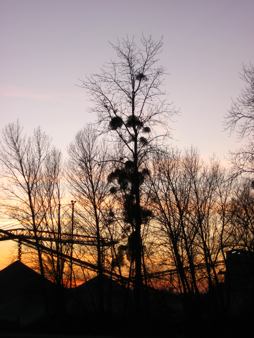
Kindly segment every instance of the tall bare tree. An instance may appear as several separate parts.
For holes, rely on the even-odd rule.
[[[68,246],[62,244],[62,233],[67,231],[68,225],[70,222],[70,218],[66,217],[67,211],[69,214],[69,209],[63,208],[62,203],[63,199],[62,182],[63,176],[61,158],[61,153],[54,148],[47,154],[43,168],[43,178],[41,182],[41,188],[38,192],[37,200],[41,207],[42,212],[44,216],[41,227],[47,233],[51,240],[46,244],[52,252],[47,254],[47,260],[48,264],[45,264],[45,269],[49,273],[56,283],[58,285],[65,285],[64,277],[65,261],[62,256],[63,253],[68,255]]]
[[[189,260],[190,265],[194,266],[194,252],[192,252],[193,246],[193,238],[190,237],[191,230],[187,225],[190,196],[192,184],[185,173],[184,161],[179,151],[169,151],[167,152],[159,153],[154,157],[153,164],[152,174],[148,183],[151,188],[151,202],[156,221],[159,227],[158,231],[159,239],[164,248],[168,248],[167,258],[168,268],[176,269],[179,281],[177,283],[183,293],[186,294],[192,291],[191,282],[188,277],[186,269]],[[195,290],[195,275],[193,275],[193,285]],[[195,230],[193,235],[195,236]]]
[[[43,244],[41,231],[49,230],[53,234],[59,233],[59,225],[58,209],[60,202],[60,181],[60,153],[50,146],[49,139],[39,128],[35,130],[32,136],[28,137],[24,134],[22,128],[18,122],[9,124],[5,127],[2,134],[0,154],[1,168],[4,176],[2,188],[6,194],[5,211],[11,219],[15,220],[25,229],[32,231],[38,256],[39,269],[42,275],[45,275],[45,267],[43,261]],[[58,256],[57,265],[58,274],[60,279],[60,256]],[[60,242],[56,240],[57,252]],[[58,222],[57,230],[54,224]]]
[[[98,113],[100,123],[106,133],[113,138],[121,152],[121,157],[117,151],[114,160],[118,164],[116,168],[109,176],[109,180],[113,185],[111,192],[116,193],[121,192],[125,194],[123,213],[126,225],[132,229],[129,238],[129,245],[133,263],[135,267],[134,282],[134,288],[136,293],[137,307],[141,307],[141,290],[143,283],[142,257],[143,247],[141,236],[142,226],[152,214],[142,203],[142,186],[147,175],[146,163],[148,155],[152,150],[156,136],[156,124],[169,112],[168,107],[161,99],[163,93],[161,91],[163,71],[162,67],[158,65],[158,56],[162,46],[162,42],[143,37],[138,46],[134,39],[123,39],[116,44],[111,44],[117,56],[115,61],[110,62],[99,74],[94,74],[81,85],[89,92],[94,103],[94,111]]]
[[[72,195],[76,202],[75,211],[76,226],[80,233],[95,237],[94,246],[87,248],[85,254],[86,259],[96,256],[95,262],[93,262],[97,268],[98,282],[99,306],[99,310],[103,311],[104,307],[103,276],[105,268],[105,240],[112,240],[112,235],[107,221],[110,208],[109,184],[107,179],[108,171],[108,163],[107,150],[99,138],[97,132],[90,125],[80,131],[76,136],[74,142],[70,145],[69,150],[68,180],[70,185]]]
[[[79,227],[82,232],[88,235],[92,235],[96,237],[96,249],[97,255],[96,262],[98,269],[98,274],[102,276],[103,270],[103,234],[106,230],[104,222],[105,214],[107,210],[107,199],[109,192],[109,187],[107,179],[108,169],[108,161],[106,149],[100,141],[96,132],[91,127],[87,127],[79,132],[76,136],[75,141],[69,146],[69,156],[68,179],[73,197],[77,203],[76,210],[76,215],[80,218]]]
[[[155,226],[158,230],[157,234],[163,250],[168,249],[166,256],[168,257],[168,269],[175,269],[178,277],[178,286],[183,294],[199,293],[202,287],[212,286],[218,282],[218,272],[217,265],[222,258],[222,251],[229,242],[228,236],[230,227],[229,225],[228,208],[226,204],[230,202],[229,191],[226,197],[222,195],[222,190],[226,185],[225,178],[217,162],[207,166],[201,162],[197,153],[192,150],[183,155],[176,151],[166,151],[162,153],[158,153],[154,159],[152,173],[149,177],[151,203],[155,217]]]

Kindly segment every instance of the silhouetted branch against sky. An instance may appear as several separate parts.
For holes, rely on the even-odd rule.
[[[164,71],[162,66],[160,66],[158,58],[162,47],[162,40],[155,41],[150,37],[143,36],[139,39],[126,37],[114,44],[110,43],[116,55],[113,60],[101,69],[100,73],[95,73],[82,82],[81,86],[87,90],[91,96],[92,101],[94,105],[92,109],[98,116],[104,132],[108,131],[110,121],[114,118],[114,121],[121,118],[125,128],[118,132],[118,137],[125,141],[126,146],[128,147],[128,142],[126,136],[132,137],[127,121],[132,112],[133,98],[135,109],[135,115],[141,120],[143,125],[147,123],[151,126],[153,126],[152,131],[159,125],[160,131],[162,133],[162,128],[169,124],[170,116],[173,112],[173,108],[163,100],[162,83],[164,75]],[[114,130],[119,131],[116,127]],[[127,135],[121,134],[126,132]]]
[[[244,142],[244,146],[239,149],[235,149],[232,153],[232,157],[231,157],[234,168],[235,175],[245,173],[253,173],[254,169],[254,149],[253,145],[254,127],[254,66],[251,64],[247,66],[243,66],[241,77],[244,82],[244,87],[239,95],[233,102],[231,108],[226,116],[226,127],[232,131],[235,131]]]

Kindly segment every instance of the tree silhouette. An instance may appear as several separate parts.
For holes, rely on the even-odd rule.
[[[2,173],[5,178],[3,181],[2,188],[5,193],[6,200],[4,204],[4,212],[12,219],[16,220],[21,227],[32,232],[38,257],[38,263],[40,272],[44,277],[46,265],[50,265],[51,277],[60,286],[63,281],[64,262],[61,256],[64,248],[60,245],[61,235],[64,225],[61,216],[61,202],[62,198],[61,189],[61,156],[60,152],[51,146],[48,138],[39,128],[35,130],[31,137],[27,137],[24,133],[22,128],[18,122],[16,123],[11,123],[5,127],[2,134],[1,143],[0,157]],[[42,239],[42,232],[47,232],[47,236],[51,236],[51,240],[45,244]],[[47,245],[48,250],[47,254],[43,254],[42,245]]]
[[[226,127],[232,131],[235,130],[237,131],[241,139],[244,138],[246,139],[246,145],[241,149],[234,153],[233,152],[232,160],[234,167],[234,174],[236,175],[246,173],[254,173],[253,157],[254,159],[254,146],[253,142],[254,130],[254,68],[253,64],[248,66],[244,66],[241,75],[242,80],[245,82],[245,86],[238,98],[234,100],[230,110],[226,116]]]
[[[94,103],[94,111],[98,113],[100,124],[104,133],[108,133],[115,143],[115,153],[113,157],[115,168],[108,177],[109,182],[112,186],[110,191],[114,194],[123,194],[123,218],[126,225],[130,230],[128,245],[130,258],[134,266],[134,286],[138,312],[141,305],[141,291],[143,283],[143,275],[142,262],[143,258],[142,227],[152,215],[151,211],[142,202],[143,195],[142,190],[143,184],[148,174],[146,164],[149,154],[153,151],[155,140],[158,136],[156,129],[157,122],[163,122],[163,118],[169,111],[168,106],[161,99],[162,93],[161,89],[162,83],[163,69],[158,64],[158,55],[162,47],[162,42],[143,37],[138,46],[134,39],[123,39],[116,44],[111,44],[118,58],[113,61],[98,74],[94,74],[81,84],[89,92]]]

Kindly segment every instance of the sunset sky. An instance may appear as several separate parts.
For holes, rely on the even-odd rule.
[[[254,63],[254,0],[248,0],[100,0],[0,0],[0,120],[2,129],[7,123],[19,120],[27,132],[40,125],[56,146],[64,150],[73,139],[78,130],[97,118],[89,112],[90,103],[85,91],[78,86],[85,76],[99,71],[101,66],[115,57],[108,41],[114,42],[119,38],[130,36],[152,35],[155,40],[163,37],[164,45],[160,60],[166,71],[165,88],[168,99],[180,112],[171,123],[173,139],[172,143],[182,149],[191,146],[196,147],[205,159],[215,155],[224,162],[227,158],[229,150],[235,150],[238,145],[235,137],[224,131],[223,120],[233,100],[239,95],[244,85],[240,77],[242,65]]]
[[[96,117],[89,113],[89,100],[84,90],[78,87],[80,79],[91,73],[99,71],[100,67],[111,59],[114,55],[109,43],[127,35],[139,37],[143,34],[152,35],[155,40],[163,36],[164,46],[160,61],[168,74],[164,83],[168,98],[180,112],[171,124],[172,128],[173,143],[182,148],[192,145],[198,148],[202,156],[208,157],[216,154],[222,160],[235,146],[235,138],[224,132],[223,119],[231,104],[231,100],[237,97],[244,85],[239,76],[243,65],[254,61],[254,0],[153,0],[132,0],[128,1],[114,0],[101,1],[71,0],[0,0],[0,34],[1,38],[0,85],[0,107],[1,127],[18,119],[28,132],[39,124],[51,136],[54,144],[64,150],[78,130]]]

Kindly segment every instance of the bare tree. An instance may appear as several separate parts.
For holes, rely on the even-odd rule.
[[[11,217],[17,220],[26,227],[32,228],[35,237],[37,248],[40,270],[41,274],[44,275],[44,270],[41,250],[39,244],[38,233],[43,217],[40,212],[40,208],[37,204],[38,189],[42,174],[42,166],[47,154],[49,145],[48,141],[45,135],[38,128],[34,133],[33,138],[27,138],[22,135],[22,130],[19,124],[15,123],[16,124],[10,124],[3,130],[3,138],[1,146],[1,162],[5,174],[5,178],[8,182],[5,186],[5,190],[8,194],[10,199],[18,202],[18,205],[9,205],[7,210]]]
[[[204,165],[195,151],[191,150],[184,155],[176,151],[169,151],[157,154],[153,162],[153,167],[148,184],[151,188],[151,203],[156,222],[158,240],[162,245],[160,250],[169,249],[165,255],[168,259],[168,269],[175,269],[179,281],[176,284],[183,294],[199,293],[202,288],[211,287],[219,282],[217,265],[222,258],[221,251],[225,246],[226,238],[228,245],[229,221],[227,214],[228,210],[222,195],[222,187],[226,185],[224,176],[218,164],[214,163],[209,166]],[[231,196],[227,195],[228,204]],[[222,225],[222,216],[224,221]]]
[[[69,208],[63,208],[62,203],[63,199],[62,184],[63,171],[62,173],[61,153],[54,148],[47,154],[43,168],[43,179],[41,182],[41,188],[38,192],[37,200],[41,207],[41,211],[44,216],[41,227],[48,235],[50,237],[50,241],[46,244],[50,249],[52,253],[48,253],[46,261],[49,263],[44,265],[48,273],[53,278],[57,285],[64,285],[65,281],[64,280],[65,260],[63,259],[62,254],[68,254],[69,248],[62,243],[62,233],[67,231],[68,225],[70,222],[70,218],[66,217],[69,212]]]
[[[192,183],[186,174],[187,157],[184,159],[178,151],[170,151],[159,153],[154,157],[152,173],[149,177],[150,179],[148,183],[151,187],[151,202],[156,221],[159,227],[158,232],[159,239],[164,248],[168,248],[167,257],[168,268],[176,269],[179,281],[177,285],[184,294],[197,290],[194,267],[194,260],[195,256],[193,243],[197,229],[188,222],[189,216],[190,203]],[[190,267],[192,278],[188,276],[187,266]]]
[[[253,141],[254,131],[254,68],[253,64],[248,66],[244,66],[241,76],[246,85],[239,97],[234,101],[230,110],[226,117],[226,127],[232,130],[236,130],[241,138],[246,138],[247,140],[246,144],[243,148],[238,151],[234,153],[232,158],[235,169],[235,174],[250,173],[254,173],[254,166],[253,162],[254,154],[254,145]]]
[[[45,275],[45,268],[43,260],[43,251],[42,247],[49,244],[43,242],[42,237],[42,232],[47,230],[59,237],[60,220],[59,216],[60,194],[60,180],[59,176],[60,170],[60,153],[51,147],[48,137],[38,128],[34,132],[32,136],[28,137],[24,134],[20,124],[17,122],[7,125],[3,130],[1,142],[0,157],[2,172],[4,177],[2,188],[6,194],[5,211],[11,219],[15,220],[25,229],[32,231],[38,256],[39,268],[42,275]],[[56,279],[60,281],[60,255],[58,255],[57,262]],[[55,238],[56,251],[59,252],[59,238]],[[57,229],[54,227],[58,222]]]
[[[242,249],[250,251],[254,251],[254,198],[250,180],[245,180],[245,182],[238,182],[232,194],[230,202],[228,204],[228,217],[231,224],[230,231],[231,249]]]
[[[69,156],[68,179],[73,197],[77,203],[75,209],[76,228],[83,234],[96,237],[95,247],[86,248],[85,257],[94,257],[94,248],[96,251],[96,259],[95,264],[97,267],[99,285],[99,308],[102,312],[104,306],[103,295],[103,275],[105,267],[105,248],[104,244],[105,238],[109,239],[109,229],[106,221],[109,210],[109,185],[107,179],[108,169],[107,150],[100,141],[95,130],[91,126],[81,130],[76,136],[75,141],[69,146]]]
[[[116,168],[109,176],[109,181],[114,185],[111,191],[116,194],[120,191],[125,195],[123,212],[126,225],[132,229],[129,238],[129,247],[131,247],[132,261],[135,266],[134,287],[136,293],[137,307],[141,305],[140,297],[143,280],[142,258],[143,246],[141,237],[142,225],[146,223],[151,214],[142,201],[142,186],[148,171],[145,166],[148,157],[148,153],[152,151],[156,135],[156,125],[168,111],[168,107],[161,99],[162,93],[161,89],[163,70],[158,64],[157,58],[162,46],[162,41],[154,41],[150,38],[142,38],[138,47],[134,39],[126,38],[112,46],[116,53],[117,59],[113,61],[99,73],[92,76],[82,83],[83,87],[88,90],[95,104],[94,111],[98,113],[103,130],[111,136],[121,150],[121,157],[117,151],[114,160],[118,164]]]
[[[215,208],[217,200],[217,193],[218,185],[220,182],[220,169],[217,163],[215,163],[208,167],[201,167],[198,161],[195,170],[191,169],[190,175],[193,183],[193,197],[192,201],[193,209],[191,222],[196,225],[197,229],[196,243],[198,250],[198,255],[204,264],[209,288],[213,287],[214,283],[218,284],[216,265],[220,248],[218,241],[221,228],[217,221],[217,211]]]
[[[98,275],[102,275],[103,271],[103,234],[106,231],[104,221],[107,203],[106,199],[107,199],[109,192],[109,187],[107,179],[108,169],[108,161],[106,149],[100,141],[96,133],[97,132],[90,127],[81,130],[76,136],[75,141],[69,146],[69,156],[68,179],[73,197],[77,203],[76,210],[76,215],[80,217],[79,227],[82,232],[88,235],[92,235],[96,236],[96,243]]]

